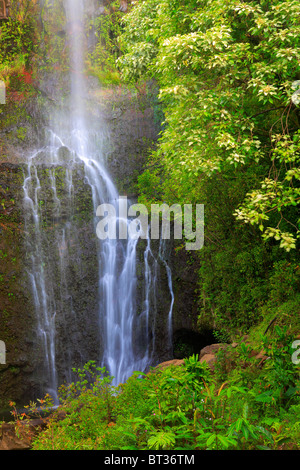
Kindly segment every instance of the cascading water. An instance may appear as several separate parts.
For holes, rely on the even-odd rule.
[[[84,256],[80,247],[80,230],[76,222],[75,175],[79,165],[84,171],[84,183],[90,189],[93,215],[93,229],[95,234],[97,224],[96,211],[100,204],[109,203],[114,206],[118,219],[118,226],[125,223],[118,212],[120,202],[125,205],[104,165],[104,158],[99,146],[93,147],[86,105],[87,88],[84,76],[84,0],[65,0],[65,5],[70,55],[70,96],[69,115],[57,124],[55,118],[50,119],[53,125],[49,133],[49,144],[29,157],[23,186],[27,235],[28,271],[37,318],[37,341],[41,346],[40,354],[43,358],[43,390],[49,392],[57,403],[57,388],[62,379],[58,377],[58,362],[64,370],[63,379],[70,382],[72,378],[72,368],[78,359],[82,362],[89,360],[84,342],[92,341],[99,342],[99,364],[106,367],[109,374],[114,377],[113,383],[118,384],[125,381],[136,370],[145,370],[151,363],[154,341],[155,320],[150,320],[151,307],[150,292],[155,290],[157,279],[157,261],[152,253],[149,238],[144,253],[144,299],[139,314],[137,306],[137,279],[136,268],[138,240],[134,238],[101,240],[95,237],[94,243],[98,282],[95,293],[99,334],[92,331],[86,339],[79,332],[90,327],[88,317],[83,327],[80,312],[81,306],[76,303],[70,273],[75,271],[79,284],[86,274],[83,265]],[[161,245],[159,256],[166,268],[171,298],[171,303],[168,319],[168,333],[170,343],[172,332],[172,313],[174,299],[170,269],[165,258],[165,247]],[[44,188],[40,178],[41,172],[47,173],[48,190]],[[45,226],[50,219],[52,226],[45,231]],[[58,339],[58,328],[63,339]]]
[[[135,301],[136,279],[136,254],[137,240],[130,239],[125,241],[107,238],[106,240],[98,242],[99,275],[99,314],[104,352],[102,361],[102,365],[106,367],[110,375],[114,377],[115,384],[125,381],[134,370],[144,369],[148,360],[147,356],[137,361],[133,350],[132,335],[132,329],[136,310]],[[109,203],[114,205],[117,214],[119,199],[118,193],[110,177],[104,168],[100,156],[92,157],[88,155],[85,143],[88,136],[84,119],[85,111],[82,93],[85,88],[83,74],[84,52],[83,47],[84,41],[80,39],[79,30],[83,31],[84,27],[83,22],[84,12],[82,0],[67,0],[66,4],[71,32],[70,36],[71,52],[71,100],[74,105],[73,132],[77,139],[77,154],[84,164],[87,179],[92,189],[94,214],[101,203]]]
[[[171,301],[169,310],[168,315],[168,335],[169,347],[171,351],[172,349],[172,343],[173,333],[172,329],[173,311],[175,296],[174,297],[172,278],[172,274],[167,258],[168,258],[167,251],[167,247],[166,240],[162,235],[160,239],[159,253],[159,257],[165,267],[167,275],[168,283],[168,285],[171,297]]]

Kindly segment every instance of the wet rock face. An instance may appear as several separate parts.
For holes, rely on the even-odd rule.
[[[26,253],[24,247],[24,223],[21,210],[23,171],[21,167],[10,164],[0,164],[0,192],[1,196],[0,217],[0,339],[6,343],[6,364],[0,364],[0,409],[7,405],[7,400],[21,399],[26,396],[26,388],[32,384],[25,384],[33,369],[33,354],[30,354],[33,339],[31,329],[33,322],[31,311],[31,302],[28,283],[25,270],[25,263]]]
[[[89,360],[96,360],[99,356],[97,287],[98,279],[98,265],[96,247],[97,240],[93,224],[94,212],[90,186],[85,182],[83,166],[75,164],[71,170],[65,166],[59,165],[48,166],[40,165],[37,169],[37,175],[40,181],[39,198],[40,203],[39,212],[39,227],[37,228],[35,220],[25,214],[27,234],[26,243],[29,253],[34,253],[41,259],[44,274],[47,296],[47,306],[54,318],[55,324],[55,361],[58,379],[58,384],[72,380],[72,367],[80,367]],[[37,381],[43,379],[45,350],[41,344],[41,332],[36,338],[39,349],[39,359],[37,363]],[[35,300],[32,310],[37,313],[36,324],[38,330],[42,330],[46,327],[38,321],[45,314]],[[41,253],[35,253],[35,248],[31,243],[37,242],[41,238]],[[28,258],[27,272],[32,273],[35,267]],[[55,178],[55,195],[52,185]],[[71,190],[69,184],[69,177],[72,182]],[[72,172],[67,175],[67,169]]]
[[[147,157],[151,149],[155,147],[160,129],[160,123],[156,122],[156,118],[152,106],[151,99],[145,94],[138,95],[132,91],[120,86],[110,89],[105,89],[99,90],[99,86],[91,81],[90,88],[90,113],[91,125],[98,122],[98,130],[106,133],[103,140],[104,144],[102,148],[103,155],[112,178],[118,189],[120,194],[130,197],[137,197],[137,178],[143,171]]]
[[[173,357],[172,338],[172,332],[169,331],[168,316],[171,304],[171,294],[168,282],[166,268],[162,260],[159,255],[160,247],[159,240],[151,240],[150,245],[151,249],[151,253],[148,257],[148,264],[149,274],[145,277],[145,259],[146,241],[140,239],[137,250],[137,294],[138,316],[145,307],[146,300],[148,303],[149,314],[148,325],[148,336],[144,338],[135,338],[134,342],[138,348],[140,341],[147,341],[149,348],[149,356],[151,360],[150,366],[156,366],[159,362],[171,359]],[[148,278],[148,288],[145,279]]]
[[[45,165],[42,151],[37,159],[37,172],[40,182],[39,197],[40,224],[48,241],[45,263],[47,285],[55,302],[56,348],[56,360],[59,383],[70,380],[70,375],[65,372],[90,360],[98,361],[101,356],[101,330],[99,333],[98,290],[98,265],[91,191],[84,178],[82,165],[75,163],[72,169],[73,195],[72,205],[66,182],[66,172],[69,167],[69,151],[63,145],[59,151],[60,165]],[[15,162],[0,164],[0,201],[2,201],[0,223],[0,340],[5,341],[7,348],[7,365],[0,365],[0,408],[7,408],[8,399],[22,405],[39,396],[43,383],[44,354],[38,333],[34,301],[28,275],[30,264],[28,244],[33,243],[34,220],[31,220],[23,204],[24,193],[23,185],[28,166],[24,163],[26,151],[21,157],[14,154],[16,147],[11,147],[5,158]],[[168,245],[168,262],[172,271],[175,300],[174,304],[172,337],[170,342],[168,319],[171,297],[165,265],[159,258],[159,241],[152,241],[151,246],[153,257],[149,260],[153,284],[149,292],[149,325],[143,324],[142,312],[145,307],[145,262],[144,257],[146,242],[142,240],[138,242],[137,259],[137,324],[133,331],[133,339],[137,356],[148,342],[153,365],[172,359],[183,330],[195,332],[197,328],[197,307],[195,289],[198,266],[190,263],[190,256],[184,249],[179,251],[171,239]],[[95,135],[103,134],[99,139],[102,155],[121,195],[126,195],[134,201],[137,195],[137,177],[143,170],[149,147],[155,145],[159,128],[155,122],[153,110],[145,98],[142,104],[127,90],[117,88],[113,90],[101,90],[96,86],[91,88],[90,120],[91,128]],[[51,187],[51,180],[55,175],[57,196],[61,202],[58,210]],[[72,229],[63,241],[61,234],[68,221],[72,222]],[[134,337],[137,330],[145,332],[138,337]],[[37,141],[33,139],[32,144],[36,149]],[[45,144],[46,135],[40,140]]]
[[[42,253],[48,293],[49,306],[55,313],[58,374],[61,382],[67,379],[64,370],[99,357],[97,296],[98,266],[95,247],[96,239],[93,223],[93,212],[90,189],[84,181],[82,168],[78,167],[73,170],[74,199],[76,210],[71,215],[68,192],[65,186],[65,168],[60,166],[50,168],[40,165],[37,171],[40,183],[40,223],[43,235],[48,240],[47,249]],[[0,279],[0,338],[6,344],[6,364],[0,364],[1,379],[0,384],[0,407],[6,407],[9,400],[24,403],[39,395],[42,386],[44,353],[39,332],[36,307],[30,282],[31,260],[29,255],[32,251],[30,244],[37,240],[34,235],[35,225],[24,204],[23,184],[27,169],[25,165],[1,164],[0,169],[0,187],[2,203],[0,221],[1,238],[0,245],[1,270]],[[49,177],[56,172],[57,191],[61,204],[60,212],[56,213]],[[73,230],[65,243],[59,237],[66,226],[66,221],[72,221]]]
[[[137,178],[142,172],[144,167],[146,155],[156,139],[156,133],[154,128],[153,115],[150,109],[143,111],[133,108],[117,109],[119,117],[107,116],[107,124],[110,131],[110,138],[111,148],[108,157],[108,164],[111,172],[121,191],[130,196],[137,195],[135,185]]]
[[[32,445],[33,438],[40,432],[45,429],[47,424],[46,420],[40,419],[34,419],[27,421],[21,421],[17,427],[14,423],[3,423],[0,428],[0,450],[6,450],[10,451],[21,450],[27,450],[31,449]]]
[[[73,192],[71,205],[66,180],[69,157],[68,149],[63,145],[59,151],[60,165],[45,165],[44,149],[36,158],[37,174],[41,186],[38,191],[40,222],[44,236],[47,240],[47,251],[45,255],[45,267],[47,287],[56,304],[51,306],[55,310],[57,371],[60,383],[71,378],[64,370],[79,367],[89,360],[97,361],[101,354],[101,342],[99,338],[98,285],[98,266],[91,191],[84,178],[82,166],[76,164],[72,170]],[[20,406],[39,396],[43,385],[44,352],[41,345],[32,289],[29,278],[31,244],[35,243],[34,233],[35,223],[24,203],[24,179],[27,172],[26,155],[30,155],[30,147],[36,148],[39,143],[44,145],[47,139],[46,132],[40,141],[31,131],[27,135],[23,153],[19,150],[23,144],[12,136],[12,145],[6,147],[5,153],[0,149],[0,160],[10,161],[0,164],[0,228],[1,234],[0,253],[0,340],[5,341],[7,363],[0,366],[0,408],[6,408],[9,400],[16,401]],[[137,175],[142,171],[145,155],[150,141],[154,143],[156,136],[151,111],[139,108],[136,100],[132,101],[130,93],[124,92],[106,91],[106,95],[92,102],[91,115],[95,132],[104,132],[99,122],[103,122],[107,138],[100,137],[101,150],[121,194],[130,196],[134,192]],[[159,333],[153,333],[147,338],[157,352],[157,361],[169,357],[163,316],[168,310],[169,299],[163,292],[167,285],[164,272],[162,269],[159,290],[162,294],[161,300],[152,298],[153,314],[151,319],[153,329]],[[139,311],[143,308],[144,290],[141,279],[137,299]],[[68,221],[72,222],[72,232],[67,234],[67,241],[63,242],[61,234]],[[51,180],[56,177],[56,196],[60,201],[59,211],[55,201]],[[140,277],[143,278],[143,248],[141,243]],[[135,338],[137,352],[140,346],[141,338]],[[41,110],[34,109],[32,113],[37,119]],[[70,206],[76,209],[70,212]],[[61,271],[62,261],[65,267]],[[160,319],[156,325],[156,317]]]
[[[39,308],[34,298],[30,276],[32,269],[32,255],[39,236],[43,238],[43,250],[40,254],[44,267],[48,306],[55,314],[55,360],[59,384],[73,380],[71,369],[81,367],[90,360],[98,362],[101,355],[101,332],[99,328],[98,265],[94,219],[91,190],[85,180],[82,166],[75,164],[72,171],[73,190],[71,206],[69,189],[66,185],[66,167],[62,165],[46,165],[41,163],[36,166],[36,176],[39,181],[39,220],[40,234],[36,236],[36,221],[24,203],[23,183],[28,170],[26,165],[0,164],[0,184],[3,201],[0,223],[2,237],[0,247],[1,267],[0,300],[1,315],[0,320],[0,339],[5,342],[7,349],[7,364],[0,365],[1,377],[0,387],[1,407],[6,408],[9,400],[15,401],[21,406],[40,396],[45,386],[45,356],[39,324]],[[168,328],[168,315],[171,299],[165,267],[159,257],[159,240],[152,243],[153,256],[149,260],[152,282],[149,292],[149,325],[140,324],[147,295],[145,283],[145,240],[139,240],[137,255],[137,325],[133,329],[133,339],[136,354],[145,349],[148,342],[153,365],[172,357]],[[55,177],[55,198],[51,185]],[[145,331],[137,337],[134,336],[136,331]],[[68,225],[71,230],[62,235]],[[58,210],[56,198],[60,201]]]

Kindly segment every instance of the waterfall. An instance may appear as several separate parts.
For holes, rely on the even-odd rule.
[[[168,314],[168,335],[169,347],[172,351],[172,346],[173,330],[172,326],[174,302],[175,298],[173,290],[172,276],[172,272],[168,262],[167,246],[166,241],[162,233],[160,240],[159,251],[159,257],[165,267],[167,275],[168,283],[171,299],[170,306]]]
[[[133,351],[132,331],[136,310],[135,300],[136,282],[136,251],[138,239],[120,240],[107,238],[98,242],[99,278],[99,317],[104,351],[102,361],[102,365],[106,367],[110,375],[114,378],[113,383],[117,384],[126,380],[134,371],[146,367],[147,357],[137,360]],[[85,81],[83,75],[84,54],[83,41],[80,36],[84,30],[83,20],[84,16],[83,0],[66,0],[67,16],[69,20],[71,52],[71,100],[74,111],[72,128],[75,139],[75,149],[84,165],[87,179],[92,189],[94,214],[101,203],[110,203],[114,206],[118,217],[118,205],[120,197],[114,184],[104,166],[100,155],[92,156],[87,153],[87,146],[88,134],[84,117],[85,113],[83,94],[85,89]],[[121,223],[119,218],[117,225]]]
[[[47,144],[29,156],[23,184],[26,232],[26,249],[28,257],[28,272],[37,321],[37,342],[39,346],[38,354],[42,357],[40,373],[42,380],[43,391],[49,392],[58,403],[57,389],[62,380],[57,370],[63,368],[63,379],[69,383],[72,379],[72,369],[75,361],[83,362],[89,360],[87,343],[95,342],[95,350],[99,352],[99,365],[105,367],[116,385],[125,381],[135,371],[144,370],[151,364],[155,335],[155,291],[157,283],[158,261],[153,254],[149,237],[143,254],[144,282],[142,308],[137,307],[137,253],[139,240],[131,238],[101,240],[95,236],[94,245],[98,281],[94,292],[97,314],[97,329],[89,316],[88,310],[82,319],[81,307],[76,300],[75,292],[88,274],[84,265],[84,254],[81,248],[83,231],[76,218],[76,173],[79,167],[83,169],[83,183],[90,193],[93,231],[95,235],[98,220],[96,216],[97,208],[101,203],[109,203],[114,206],[117,216],[117,227],[125,223],[118,211],[121,202],[125,204],[106,168],[101,146],[92,145],[91,128],[86,102],[88,92],[84,75],[85,42],[84,35],[84,0],[65,0],[65,5],[70,57],[70,97],[69,112],[63,116],[50,116],[51,127]],[[167,329],[170,345],[172,338],[172,313],[174,300],[171,271],[166,259],[166,247],[164,241],[159,247],[159,257],[166,269],[171,300]]]

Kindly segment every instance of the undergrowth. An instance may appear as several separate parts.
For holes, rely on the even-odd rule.
[[[173,366],[160,370],[155,369],[146,374],[137,372],[117,388],[111,385],[112,378],[107,375],[104,368],[98,368],[93,361],[77,372],[79,380],[60,388],[61,406],[45,420],[46,429],[35,438],[32,445],[32,450],[135,450],[171,450],[175,449],[190,450],[211,450],[300,449],[300,383],[299,376],[300,366],[292,358],[294,343],[286,328],[277,326],[271,338],[266,335],[261,338],[265,354],[263,363],[254,356],[251,345],[241,342],[235,347],[229,346],[225,351],[221,349],[213,372],[205,362],[199,362],[197,354],[185,359],[183,366]],[[49,399],[42,402],[49,406]]]

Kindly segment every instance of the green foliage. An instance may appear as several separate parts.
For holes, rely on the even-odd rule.
[[[116,66],[116,61],[120,54],[120,45],[118,41],[118,37],[121,32],[121,21],[122,13],[120,10],[120,1],[115,1],[111,2],[105,13],[95,17],[89,22],[88,31],[88,35],[93,34],[97,40],[96,44],[89,56],[87,63],[89,73],[97,77],[102,84],[120,84],[120,76]]]
[[[238,0],[199,1],[145,0],[136,4],[124,19],[124,30],[119,38],[125,53],[117,60],[123,78],[130,82],[155,79],[159,88],[158,98],[165,116],[157,147],[148,160],[148,164],[138,182],[141,203],[148,205],[155,202],[205,204],[205,247],[199,251],[199,323],[214,324],[222,336],[229,335],[235,330],[245,331],[262,320],[273,308],[275,313],[283,301],[288,317],[292,314],[298,286],[299,242],[299,98],[300,83],[299,52],[299,2],[290,2],[253,0],[245,3]]]
[[[66,12],[64,2],[63,0],[42,0],[39,2],[38,19],[39,45],[38,49],[37,62],[39,72],[52,74],[63,73],[68,71],[70,65],[69,62],[68,45],[66,39]]]
[[[270,301],[271,305],[279,305],[282,303],[294,298],[300,291],[300,268],[297,262],[288,262],[287,260],[275,261],[273,271],[269,281],[270,286]]]
[[[292,345],[294,337],[288,333],[288,327],[281,328],[276,324],[274,338],[272,342],[268,337],[263,338],[263,344],[269,358],[261,375],[261,380],[266,382],[268,379],[268,387],[265,392],[257,394],[254,388],[253,393],[256,401],[282,407],[288,402],[294,399],[296,395],[300,392],[299,385],[299,372],[292,362],[291,358],[293,352]]]
[[[27,65],[36,49],[36,19],[35,14],[36,10],[34,1],[25,0],[17,3],[18,5],[14,4],[11,9],[11,15],[5,22],[1,22],[0,29],[0,62],[2,65],[6,64],[10,64],[22,56],[25,64]]]
[[[126,15],[123,20],[125,26],[125,30],[120,39],[121,44],[127,53],[118,59],[118,64],[125,80],[135,82],[147,75],[149,66],[155,58],[158,50],[157,46],[158,36],[160,32],[157,22],[157,11],[160,2],[157,0],[153,0],[145,2],[140,2],[134,6],[130,14]],[[148,73],[151,75],[151,71]]]
[[[121,37],[126,52],[118,61],[124,78],[131,81],[154,77],[161,87],[159,96],[164,106],[166,125],[154,157],[165,166],[164,196],[168,198],[172,193],[179,200],[185,202],[191,198],[196,202],[202,199],[200,180],[205,174],[215,179],[217,171],[226,176],[232,176],[232,167],[236,173],[242,172],[244,179],[250,183],[248,193],[242,194],[233,211],[238,219],[258,226],[265,241],[272,237],[280,241],[280,246],[288,251],[295,248],[299,230],[296,207],[299,201],[298,174],[298,142],[299,112],[298,105],[299,73],[299,2],[272,2],[254,0],[246,3],[226,0],[210,1],[190,0],[186,2],[147,0],[136,4],[132,11],[124,19],[125,29]],[[254,164],[256,169],[255,179],[252,170]]]
[[[103,368],[97,368],[92,361],[78,372],[79,381],[65,388],[60,409],[47,420],[47,429],[36,438],[33,444],[33,450],[75,450],[128,449],[155,450],[191,449],[228,450],[276,449],[283,445],[299,448],[299,368],[292,363],[289,356],[290,339],[284,330],[277,329],[275,341],[267,340],[265,344],[271,354],[268,364],[262,369],[256,367],[254,375],[250,347],[242,343],[235,351],[237,367],[228,373],[226,382],[222,382],[217,371],[213,374],[205,363],[199,363],[197,355],[187,358],[182,366],[173,366],[160,370],[154,370],[146,374],[136,372],[126,383],[114,388],[110,384],[111,378],[107,377]],[[57,419],[63,412],[64,418]],[[294,413],[290,422],[290,413]]]
[[[247,194],[245,201],[241,207],[236,212],[237,218],[244,221],[253,224],[258,224],[264,239],[275,238],[275,240],[280,240],[280,247],[287,251],[296,248],[296,239],[288,232],[282,230],[281,225],[287,230],[293,225],[285,216],[286,208],[298,206],[300,191],[297,183],[300,178],[299,165],[300,161],[299,150],[299,138],[300,134],[298,130],[292,138],[290,135],[277,135],[273,137],[274,144],[273,155],[272,159],[275,165],[284,165],[289,168],[285,173],[284,177],[280,179],[274,174],[273,178],[268,177],[262,182],[260,190],[256,190]],[[273,223],[273,226],[263,226],[266,222],[274,220],[274,212],[277,224]],[[298,238],[299,235],[299,220],[294,227]]]
[[[13,104],[23,102],[26,97],[31,97],[35,92],[33,85],[34,67],[34,60],[38,51],[38,47],[39,29],[37,23],[37,9],[36,0],[22,0],[18,2],[11,2],[10,15],[8,19],[0,22],[0,80],[5,82],[7,103],[13,106]],[[24,132],[17,136],[21,140],[25,138]],[[11,109],[7,114],[14,114],[15,110]],[[0,113],[4,109],[0,104]],[[7,125],[4,121],[2,125]]]
[[[34,47],[32,40],[34,33],[32,24],[22,24],[20,21],[14,20],[11,18],[1,25],[1,29],[0,42],[1,45],[0,50],[0,60],[2,64],[14,62],[18,58],[22,56],[25,64],[29,59],[33,51]]]

